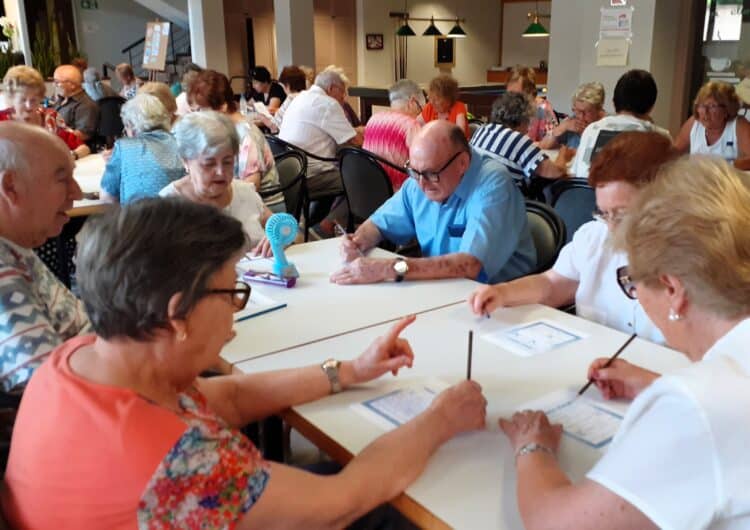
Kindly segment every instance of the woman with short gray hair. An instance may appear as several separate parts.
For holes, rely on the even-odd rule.
[[[270,247],[264,233],[265,224],[272,213],[255,190],[255,185],[234,178],[235,161],[239,151],[239,138],[235,125],[227,115],[213,111],[192,112],[180,119],[175,125],[173,130],[182,162],[187,173],[184,177],[166,186],[159,194],[163,196],[181,196],[193,202],[211,205],[224,211],[239,220],[248,235],[256,253],[263,255],[270,255]]]
[[[505,92],[494,101],[491,111],[490,121],[514,130],[523,134],[527,133],[529,124],[532,118],[536,116],[536,111],[529,100],[524,94],[513,92]]]
[[[177,145],[169,130],[171,123],[171,117],[158,98],[149,94],[138,94],[122,106],[121,115],[127,136],[116,141],[113,152],[107,163],[101,183],[101,194],[103,199],[124,204],[140,198],[156,196],[163,187],[184,175],[184,168],[177,152]]]
[[[389,88],[390,111],[374,113],[365,125],[363,149],[370,151],[400,167],[404,166],[409,156],[409,147],[412,139],[421,127],[417,119],[425,104],[425,97],[421,88],[413,81],[406,79],[402,79]],[[384,165],[383,169],[387,173],[395,192],[400,188],[407,177],[405,171],[400,171]]]

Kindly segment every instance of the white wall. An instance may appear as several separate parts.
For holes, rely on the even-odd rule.
[[[550,26],[549,77],[548,82],[549,98],[554,107],[563,111],[570,108],[570,97],[579,84],[590,81],[598,81],[604,83],[607,100],[607,110],[613,112],[611,101],[612,92],[618,78],[625,72],[634,68],[650,70],[654,27],[654,8],[656,0],[633,0],[628,4],[635,6],[632,23],[634,36],[631,43],[628,65],[624,67],[596,67],[596,52],[595,47],[599,33],[600,7],[609,7],[609,0],[552,0],[552,16]],[[661,107],[660,103],[668,104],[667,98],[657,99],[657,106]]]
[[[432,16],[440,18],[461,17],[467,20],[461,25],[469,36],[464,39],[456,39],[455,48],[456,66],[448,71],[458,79],[462,85],[486,84],[486,70],[498,63],[500,0],[473,0],[469,2],[440,1],[436,2],[412,0],[408,4],[408,10],[411,16],[428,18]],[[359,52],[359,85],[385,88],[394,82],[394,33],[398,25],[396,19],[388,18],[389,11],[402,11],[404,6],[403,0],[360,0],[357,5],[363,12],[358,21],[357,48],[364,47],[364,33],[382,33],[384,37],[384,50],[364,50]],[[408,38],[407,76],[416,82],[425,84],[442,70],[434,67],[434,38],[420,36],[430,22],[413,21],[409,23],[419,36]],[[453,25],[452,21],[435,23],[443,33],[447,33]]]
[[[513,67],[520,64],[537,68],[541,59],[548,63],[550,38],[524,38],[520,36],[530,23],[527,14],[534,11],[536,6],[535,2],[506,3],[503,12],[502,57],[500,65],[504,67]],[[550,2],[540,2],[539,7],[539,13],[550,14]],[[549,29],[550,18],[541,18],[540,23]]]
[[[101,71],[104,61],[115,65],[128,59],[127,54],[122,54],[121,50],[135,41],[145,36],[146,23],[155,19],[154,13],[131,0],[98,0],[99,9],[93,10],[81,9],[79,1],[73,2],[79,41],[79,49],[86,53],[89,64]],[[138,65],[142,61],[142,57],[134,58],[134,64]]]

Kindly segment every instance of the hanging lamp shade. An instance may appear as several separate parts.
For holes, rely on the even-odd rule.
[[[447,36],[451,38],[465,38],[467,35],[465,31],[461,28],[460,23],[458,19],[456,19],[456,24],[451,29],[448,33]]]
[[[425,36],[443,36],[442,32],[435,26],[434,21],[434,17],[431,17],[430,22],[430,24],[423,33],[422,35]]]
[[[400,26],[396,32],[397,37],[398,36],[404,37],[417,36],[413,29],[409,26],[408,22],[405,18],[403,25]]]
[[[539,21],[538,13],[535,13],[532,22],[526,29],[522,34],[522,37],[536,38],[543,37],[549,37],[549,32]]]

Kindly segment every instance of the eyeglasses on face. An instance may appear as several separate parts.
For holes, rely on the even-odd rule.
[[[637,292],[635,283],[630,274],[627,266],[621,266],[616,271],[618,284],[625,295],[629,298],[635,300],[637,299]]]
[[[722,104],[699,104],[695,106],[697,110],[701,110],[707,112],[718,112],[718,111],[726,108],[726,106]]]
[[[225,294],[230,295],[230,300],[236,311],[240,311],[245,308],[251,294],[251,286],[243,281],[237,281],[234,289],[209,289],[205,290],[205,295],[220,294]]]
[[[459,155],[465,151],[457,151],[438,171],[419,171],[410,167],[410,162],[408,159],[405,165],[405,169],[409,177],[419,181],[423,178],[432,183],[439,183],[441,173],[446,170]]]
[[[606,212],[596,208],[592,213],[592,217],[596,220],[601,222],[610,223],[616,224],[622,221],[626,214],[626,211],[622,210],[617,210]]]

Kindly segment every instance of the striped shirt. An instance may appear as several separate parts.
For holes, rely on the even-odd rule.
[[[506,166],[515,178],[529,179],[534,175],[539,164],[547,158],[541,151],[526,135],[497,123],[491,123],[481,126],[474,134],[469,143],[477,150],[492,157],[497,159]]]
[[[49,270],[31,249],[27,249],[0,238],[0,386],[7,391],[17,385],[26,383],[34,371],[55,347],[73,336],[90,331],[90,324],[82,304]]]

